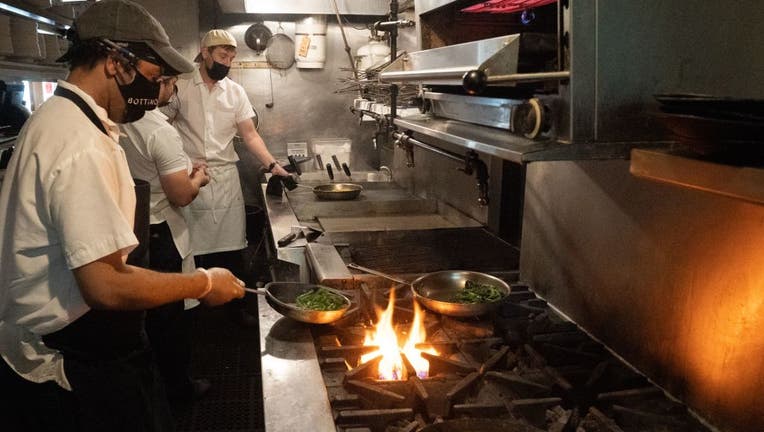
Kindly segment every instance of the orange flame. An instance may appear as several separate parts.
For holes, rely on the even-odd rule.
[[[372,345],[380,347],[376,351],[365,354],[360,358],[363,363],[382,355],[382,358],[378,366],[378,373],[379,379],[394,380],[400,380],[405,379],[405,370],[401,353],[402,351],[411,363],[419,377],[427,377],[429,369],[429,362],[421,356],[421,352],[427,352],[434,355],[438,354],[436,350],[430,348],[423,350],[416,348],[417,344],[425,342],[426,338],[426,331],[424,325],[424,313],[416,302],[414,302],[414,317],[408,334],[408,338],[403,345],[399,344],[393,321],[394,303],[394,290],[391,290],[387,307],[384,311],[378,313],[379,318],[373,330],[366,332],[364,346]]]

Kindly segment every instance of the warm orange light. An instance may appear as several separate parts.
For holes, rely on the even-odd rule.
[[[424,313],[415,301],[414,304],[414,317],[408,334],[408,338],[403,345],[399,344],[398,339],[393,323],[393,315],[395,299],[393,290],[391,290],[387,308],[383,311],[378,313],[378,320],[373,330],[367,331],[364,342],[365,346],[371,345],[378,346],[378,350],[361,356],[362,363],[382,355],[378,368],[379,379],[398,380],[405,378],[403,363],[401,352],[405,353],[419,377],[427,377],[430,363],[421,356],[422,350],[416,348],[417,344],[425,342],[426,332],[424,325]],[[430,348],[425,351],[431,354],[438,355],[436,350]]]

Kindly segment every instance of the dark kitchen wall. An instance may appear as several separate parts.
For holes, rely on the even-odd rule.
[[[535,162],[528,165],[521,256],[521,277],[531,283],[539,293],[663,387],[723,430],[745,432],[764,430],[764,406],[761,402],[764,374],[764,206],[713,194],[644,180],[629,174],[629,161]]]

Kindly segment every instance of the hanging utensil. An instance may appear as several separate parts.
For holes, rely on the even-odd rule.
[[[269,68],[268,71],[269,76],[270,94],[270,102],[266,103],[265,106],[267,108],[272,108],[274,105],[273,80],[272,82],[272,68]]]
[[[282,70],[290,68],[295,63],[294,53],[295,49],[294,42],[290,37],[285,34],[280,22],[279,24],[277,33],[273,34],[267,43],[266,54],[266,58],[269,65],[273,68]]]

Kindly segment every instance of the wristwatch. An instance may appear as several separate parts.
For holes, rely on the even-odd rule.
[[[272,172],[273,168],[277,165],[278,165],[278,162],[276,161],[272,161],[268,166],[268,172]]]

